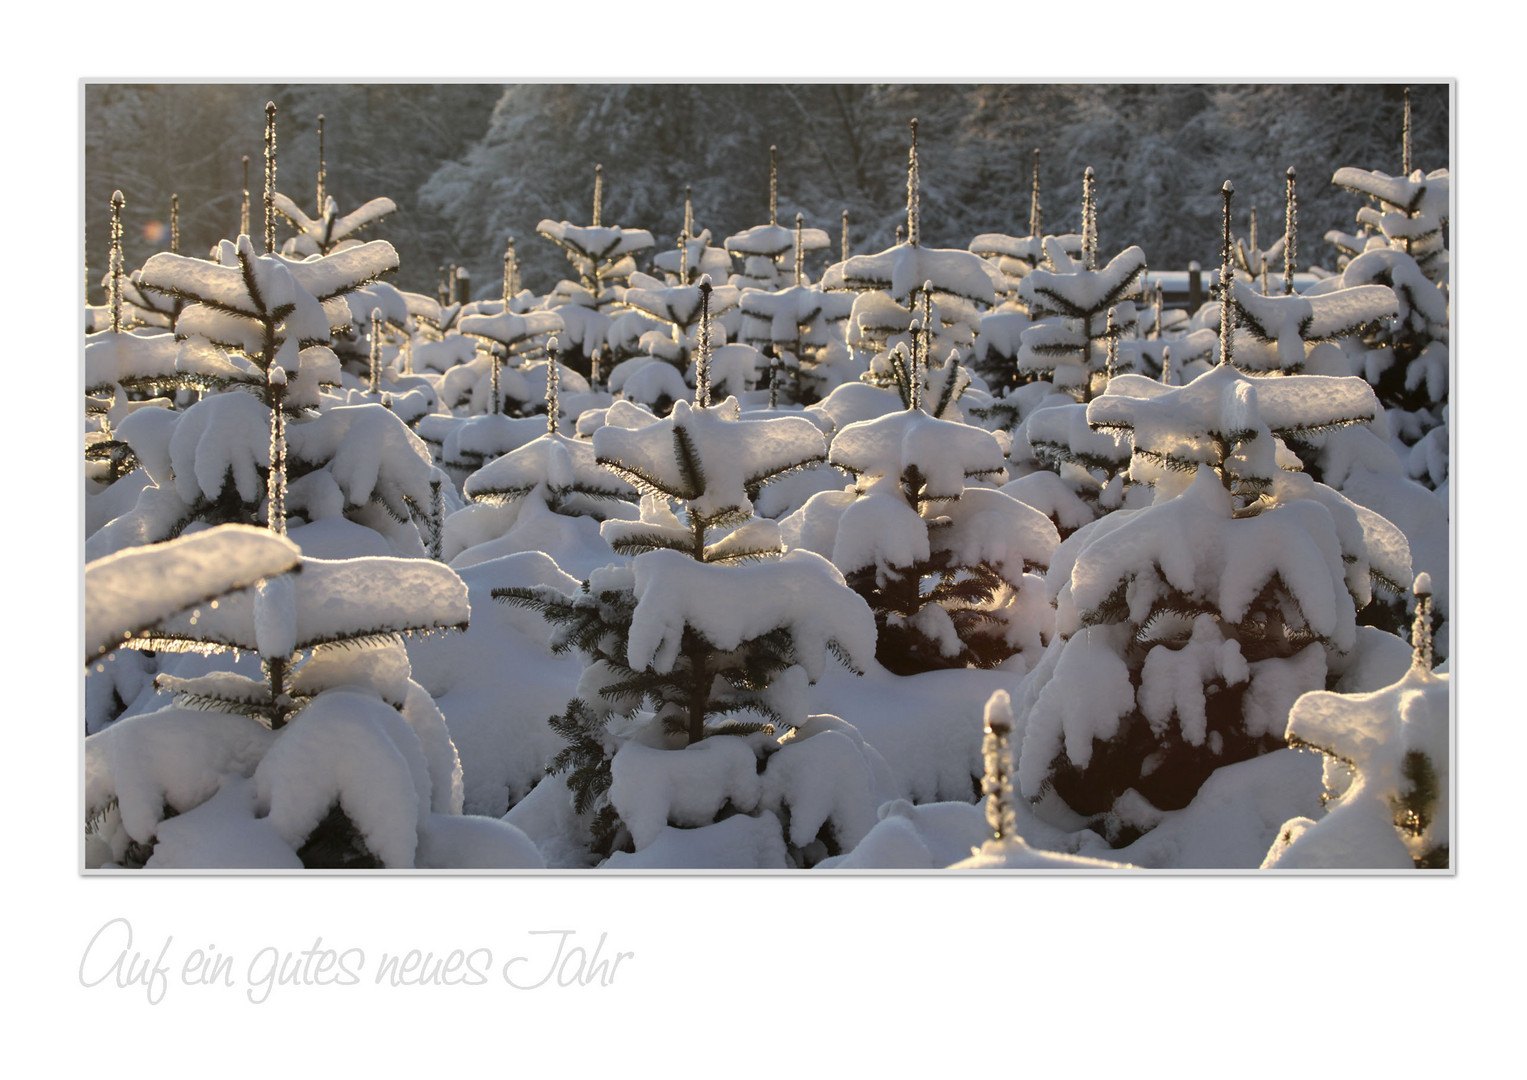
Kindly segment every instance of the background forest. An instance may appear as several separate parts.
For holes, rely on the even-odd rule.
[[[685,185],[691,185],[694,215],[721,238],[757,223],[769,204],[769,146],[778,147],[780,218],[834,233],[846,208],[858,252],[887,249],[905,215],[906,120],[917,115],[927,174],[921,194],[927,245],[963,248],[974,234],[1026,234],[1033,151],[1040,150],[1047,232],[1079,230],[1083,171],[1092,166],[1099,187],[1098,229],[1102,244],[1138,243],[1157,270],[1217,264],[1221,183],[1235,176],[1238,208],[1262,207],[1269,233],[1281,222],[1284,165],[1319,179],[1354,161],[1397,171],[1404,87],[1384,84],[732,84],[92,84],[85,91],[86,230],[90,301],[98,304],[107,242],[101,211],[116,188],[126,192],[124,253],[132,267],[163,246],[154,240],[177,194],[184,251],[203,251],[237,228],[246,154],[257,200],[261,179],[260,119],[266,101],[276,102],[284,131],[278,187],[306,204],[317,175],[316,121],[324,113],[328,192],[345,208],[385,195],[398,204],[385,233],[408,257],[392,281],[398,288],[434,293],[440,265],[461,265],[489,292],[499,278],[505,235],[515,236],[525,286],[548,290],[566,270],[561,250],[534,235],[539,219],[586,220],[596,164],[603,164],[605,220],[651,230],[659,251],[671,248],[683,222]],[[1448,167],[1447,85],[1412,84],[1414,154],[1426,170]],[[1350,195],[1334,185],[1310,182],[1301,193],[1301,210],[1310,222],[1344,223],[1351,215]],[[1335,269],[1335,248],[1309,243],[1301,261]]]

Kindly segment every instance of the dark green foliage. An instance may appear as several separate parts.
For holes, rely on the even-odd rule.
[[[952,552],[941,550],[912,566],[880,575],[885,580],[877,581],[876,567],[866,567],[846,575],[846,584],[866,600],[875,615],[877,633],[876,658],[889,671],[903,675],[941,669],[996,666],[1011,655],[1000,620],[977,606],[991,602],[1006,583],[996,571],[986,566],[954,566]],[[946,608],[960,638],[961,648],[954,656],[945,656],[937,644],[907,622],[929,603]]]
[[[1107,741],[1094,739],[1091,759],[1085,770],[1075,767],[1062,749],[1052,764],[1049,783],[1069,807],[1092,820],[1088,825],[1101,825],[1121,795],[1132,788],[1156,808],[1165,811],[1186,807],[1212,772],[1228,764],[1265,754],[1286,744],[1273,735],[1249,736],[1243,728],[1242,699],[1247,685],[1227,687],[1219,680],[1205,686],[1208,736],[1200,746],[1190,745],[1172,732],[1158,738],[1138,710],[1122,719],[1118,735]],[[1108,836],[1113,846],[1124,846],[1140,834],[1127,832]],[[1213,742],[1219,742],[1219,754],[1210,749]]]
[[[1432,815],[1439,793],[1437,776],[1430,756],[1418,750],[1409,750],[1404,756],[1401,768],[1402,775],[1407,783],[1406,789],[1394,806],[1396,828],[1403,833],[1415,837],[1423,835],[1431,823]],[[1415,859],[1416,867],[1425,869],[1445,868],[1449,866],[1449,846],[1445,843],[1433,847]]]
[[[592,594],[586,582],[582,593],[571,598],[550,588],[503,588],[492,590],[493,599],[537,610],[556,627],[552,648],[557,654],[575,650],[602,670],[599,711],[576,698],[563,718],[552,725],[572,746],[584,746],[551,771],[559,773],[576,761],[588,765],[588,731],[603,730],[603,716],[612,711],[627,713],[639,708],[652,709],[667,735],[688,737],[689,743],[714,734],[743,734],[788,724],[761,696],[782,672],[797,662],[790,633],[783,627],[746,641],[733,650],[721,651],[694,629],[686,626],[676,662],[668,672],[631,668],[624,659],[636,600],[627,589],[613,589]],[[761,718],[756,724],[735,719],[737,712],[749,712]]]
[[[361,834],[340,804],[336,802],[296,852],[304,867],[310,869],[382,869],[383,864],[367,847]]]
[[[548,718],[549,726],[567,743],[546,767],[549,775],[568,773],[568,786],[574,797],[574,809],[579,815],[587,814],[601,804],[611,784],[610,757],[604,739],[606,727],[603,719],[595,715],[581,699],[570,700],[564,714]]]

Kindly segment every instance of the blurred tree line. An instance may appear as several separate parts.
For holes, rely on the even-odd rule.
[[[846,208],[855,253],[884,249],[904,220],[908,119],[919,117],[924,244],[964,248],[980,232],[1027,233],[1033,152],[1040,151],[1044,229],[1051,234],[1078,230],[1083,171],[1095,168],[1101,248],[1140,244],[1156,269],[1214,263],[1219,241],[1220,186],[1233,179],[1243,216],[1256,205],[1264,238],[1282,233],[1285,169],[1295,165],[1300,176],[1301,263],[1334,266],[1334,251],[1319,238],[1329,228],[1352,228],[1352,197],[1329,183],[1338,166],[1400,172],[1403,84],[783,84],[178,84],[89,84],[85,90],[86,268],[92,300],[100,300],[110,194],[124,191],[128,267],[165,246],[171,193],[179,195],[181,251],[196,254],[238,230],[242,156],[248,154],[253,212],[258,230],[264,102],[278,105],[278,189],[307,208],[317,188],[317,115],[324,114],[327,188],[343,213],[376,196],[392,197],[400,209],[380,230],[402,253],[399,287],[433,293],[441,266],[457,263],[471,271],[477,294],[497,290],[506,236],[514,235],[526,286],[543,292],[567,272],[560,250],[534,233],[541,218],[590,223],[595,163],[604,168],[603,222],[652,230],[661,248],[672,246],[683,220],[685,187],[690,185],[697,227],[711,229],[713,242],[769,219],[769,146],[778,147],[778,220],[791,225],[797,212],[836,238]],[[1451,164],[1448,84],[1411,84],[1415,165],[1428,171]]]

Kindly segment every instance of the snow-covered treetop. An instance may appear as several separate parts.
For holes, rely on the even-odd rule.
[[[1024,277],[1017,290],[1017,298],[1028,306],[1030,314],[1036,317],[1055,315],[1073,318],[1085,318],[1096,315],[1133,295],[1146,268],[1145,253],[1138,247],[1132,246],[1119,253],[1104,267],[1096,271],[1068,267],[1060,270],[1036,269]]]
[[[347,215],[339,216],[337,205],[332,197],[325,199],[323,213],[316,219],[308,217],[289,197],[278,192],[273,194],[274,207],[298,230],[298,235],[288,240],[285,246],[291,254],[302,256],[330,253],[360,244],[353,236],[365,226],[379,221],[397,210],[392,199],[384,197],[372,199]]]
[[[630,307],[661,320],[687,334],[699,327],[702,311],[702,292],[700,284],[657,288],[630,287],[624,294],[623,302]],[[710,287],[709,310],[712,319],[736,306],[740,296],[740,290],[732,286]]]
[[[985,260],[969,251],[930,248],[909,244],[901,244],[875,254],[853,256],[826,269],[821,284],[823,290],[882,290],[895,299],[904,300],[930,282],[934,295],[947,294],[987,307],[994,306],[1007,289],[1007,282],[1002,273]]]
[[[459,332],[466,336],[480,338],[501,345],[509,352],[515,352],[517,347],[542,336],[561,333],[565,327],[562,315],[556,310],[531,312],[522,315],[504,312],[492,315],[475,314],[462,316],[459,323]]]
[[[537,232],[558,244],[572,254],[599,263],[608,262],[653,246],[654,239],[648,230],[601,226],[577,226],[565,221],[560,222],[544,219],[537,226]]]
[[[87,664],[178,614],[299,567],[302,554],[295,544],[263,528],[229,523],[159,544],[130,548],[87,564],[85,574],[85,657]]]
[[[1346,651],[1356,639],[1355,610],[1348,593],[1342,547],[1333,516],[1306,502],[1291,516],[1276,511],[1253,517],[1235,517],[1232,503],[1212,469],[1204,466],[1181,495],[1136,511],[1117,511],[1076,532],[1057,548],[1047,579],[1056,601],[1056,633],[1068,637],[1087,626],[1121,622],[1140,628],[1161,612],[1208,611],[1233,627],[1251,615],[1269,583],[1276,580],[1294,601],[1283,617],[1302,621],[1301,631]]]
[[[724,249],[735,255],[775,258],[794,251],[796,244],[796,229],[776,224],[762,224],[726,238],[723,243]],[[828,249],[831,245],[831,239],[824,230],[812,228],[801,229],[800,237],[802,249],[807,252]]]
[[[1352,823],[1361,802],[1373,802],[1373,820],[1393,824],[1412,859],[1422,859],[1438,846],[1447,844],[1450,833],[1449,763],[1449,677],[1415,665],[1395,684],[1370,693],[1355,694],[1315,691],[1299,697],[1289,714],[1286,736],[1291,744],[1311,746],[1334,758],[1355,772],[1351,785],[1303,844],[1291,845],[1291,853],[1305,847],[1299,858],[1280,861],[1279,865],[1296,866],[1315,853],[1308,850],[1317,833]],[[1350,865],[1354,852],[1337,852],[1347,860],[1335,865]],[[1336,835],[1323,838],[1335,842]]]
[[[1305,362],[1307,344],[1334,340],[1360,332],[1367,326],[1398,315],[1399,311],[1394,291],[1383,285],[1361,285],[1315,295],[1264,295],[1252,289],[1235,289],[1232,301],[1237,311],[1239,325],[1248,329],[1257,340],[1276,344],[1280,370],[1298,372]]]
[[[826,443],[818,427],[803,417],[783,417],[757,420],[740,419],[740,406],[733,396],[710,408],[693,407],[685,400],[676,401],[669,418],[633,429],[607,425],[594,432],[593,444],[598,461],[640,490],[687,502],[692,517],[708,524],[744,519],[752,514],[752,499],[762,484],[826,457]]]
[[[264,657],[289,658],[294,652],[319,645],[399,634],[466,628],[470,614],[467,589],[460,577],[446,565],[425,559],[370,556],[335,560],[303,558],[299,574],[259,591],[235,594],[207,608],[161,620],[156,628],[137,639],[146,648],[167,649],[217,647],[255,652]]]
[[[800,326],[821,320],[834,321],[848,319],[856,298],[844,293],[827,293],[818,288],[807,286],[792,286],[783,290],[743,289],[738,305],[749,321],[768,321],[768,342],[794,341]]]
[[[823,674],[829,652],[843,657],[858,670],[866,668],[874,655],[876,625],[867,603],[845,587],[842,574],[823,557],[805,550],[792,550],[779,559],[740,566],[718,566],[691,559],[679,552],[658,550],[632,562],[637,602],[627,644],[627,663],[638,671],[649,666],[659,674],[673,669],[686,627],[694,629],[714,648],[725,651],[781,628],[789,629],[795,658],[813,683]]]
[[[993,433],[953,421],[941,420],[914,408],[847,425],[837,433],[831,444],[830,462],[854,475],[861,491],[899,490],[908,471],[915,469],[922,482],[924,500],[958,499],[970,478],[1000,476],[1006,466],[1002,446]]]
[[[169,253],[157,253],[146,262],[139,277],[143,287],[192,301],[181,313],[175,333],[183,338],[197,334],[223,347],[236,348],[265,365],[272,361],[263,328],[268,324],[280,327],[279,341],[306,345],[327,343],[333,331],[349,324],[353,315],[341,296],[369,283],[400,265],[396,251],[386,241],[373,241],[330,255],[299,261],[276,255],[257,255],[247,235],[221,243],[216,262]]]
[[[1376,199],[1389,211],[1397,212],[1404,217],[1425,217],[1435,221],[1447,220],[1449,212],[1450,178],[1448,170],[1444,168],[1423,175],[1418,169],[1408,177],[1391,176],[1382,172],[1345,167],[1335,171],[1332,182],[1336,185]]]
[[[1381,409],[1371,387],[1358,377],[1304,375],[1254,378],[1222,363],[1185,386],[1171,387],[1141,375],[1120,375],[1111,381],[1106,391],[1087,406],[1087,423],[1100,430],[1130,433],[1133,440],[1132,474],[1139,480],[1153,478],[1153,467],[1190,471],[1205,463],[1253,486],[1269,482],[1277,470],[1271,438],[1375,420]]]
[[[575,492],[594,498],[633,501],[637,495],[636,489],[596,463],[594,447],[590,442],[558,434],[548,433],[488,463],[467,478],[463,490],[468,499],[479,502],[506,503],[524,497],[543,484],[553,496],[564,496]]]

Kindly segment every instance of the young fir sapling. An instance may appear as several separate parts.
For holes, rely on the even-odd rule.
[[[1060,538],[1048,518],[1015,498],[979,484],[1004,478],[1003,446],[995,435],[980,429],[929,415],[915,397],[905,410],[844,426],[833,439],[828,460],[855,479],[851,489],[818,493],[781,524],[790,543],[828,556],[874,613],[877,633],[876,659],[890,671],[904,675],[942,668],[993,667],[1017,654],[1037,655],[1048,635],[1049,621],[1039,576]]]
[[[546,418],[541,436],[497,457],[467,477],[462,489],[469,505],[446,520],[443,556],[459,569],[506,554],[540,550],[552,557],[560,568],[581,576],[615,559],[615,553],[599,534],[599,524],[607,519],[636,517],[637,490],[596,462],[593,444],[563,432],[558,398],[562,372],[556,337],[547,342],[546,383]]]
[[[534,608],[555,625],[554,651],[578,650],[586,662],[577,695],[551,724],[569,743],[550,765],[590,829],[589,845],[601,857],[625,843],[640,851],[657,839],[665,824],[705,827],[730,811],[774,816],[797,857],[808,860],[849,847],[873,823],[861,739],[836,718],[806,716],[805,686],[820,677],[828,654],[862,667],[874,650],[870,614],[826,559],[807,551],[785,552],[777,524],[753,515],[753,500],[763,485],[826,457],[824,439],[814,424],[801,417],[743,419],[735,398],[710,402],[708,319],[702,314],[694,403],[677,401],[669,417],[634,429],[605,425],[594,432],[596,461],[644,493],[638,520],[607,520],[600,528],[605,539],[631,562],[596,570],[574,596],[551,587],[498,589],[494,598]],[[862,796],[850,806],[808,807],[788,778],[817,757],[800,753],[809,747],[838,757],[818,763],[828,774],[847,766],[857,779],[838,778]],[[710,283],[701,279],[701,305],[706,306]],[[690,779],[664,780],[674,768]],[[827,848],[806,852],[820,838]]]
[[[1326,813],[1318,819],[1299,818],[1286,822],[1262,867],[1287,869],[1448,868],[1450,847],[1449,739],[1449,676],[1432,670],[1430,578],[1421,573],[1412,586],[1416,602],[1412,666],[1398,682],[1368,694],[1341,694],[1321,690],[1301,696],[1290,712],[1286,734],[1289,744],[1313,748],[1326,757]]]
[[[384,197],[372,199],[348,214],[340,216],[336,201],[326,194],[326,170],[323,145],[324,115],[318,115],[318,172],[316,186],[317,217],[310,217],[289,197],[278,192],[272,194],[272,206],[298,231],[282,245],[282,253],[296,256],[325,255],[358,245],[362,242],[357,235],[364,227],[381,222],[386,216],[397,211],[392,199]]]
[[[508,857],[507,866],[539,862],[523,835],[496,822],[461,824],[461,766],[442,717],[425,690],[412,680],[402,635],[465,627],[468,616],[466,589],[451,570],[419,559],[298,559],[292,543],[245,526],[225,526],[161,545],[125,551],[92,564],[87,573],[93,599],[92,639],[159,653],[233,654],[236,665],[155,680],[174,703],[118,721],[86,740],[86,805],[91,863],[157,867],[212,866],[345,868],[477,865]],[[126,578],[149,572],[168,589],[146,601]],[[239,654],[259,658],[259,678],[239,671]],[[467,834],[487,848],[468,854],[460,844]]]
[[[610,284],[629,277],[636,267],[632,255],[653,246],[653,238],[647,230],[604,226],[602,222],[603,184],[602,166],[596,165],[591,226],[581,226],[544,219],[537,226],[537,232],[562,248],[578,276],[577,288],[584,294],[583,300],[601,312],[619,300],[619,294]]]
[[[820,229],[804,229],[798,213],[795,230],[778,223],[778,172],[776,148],[771,145],[769,155],[769,216],[766,224],[755,226],[725,239],[723,245],[726,253],[743,259],[743,271],[729,277],[728,284],[738,289],[757,289],[772,292],[809,283],[804,273],[804,257],[806,253],[830,249],[831,241],[827,233]]]
[[[853,256],[823,273],[823,290],[857,292],[849,321],[848,343],[852,350],[865,349],[870,355],[864,380],[888,388],[900,384],[904,405],[909,394],[905,382],[919,352],[928,359],[922,370],[925,386],[938,398],[959,375],[960,365],[948,361],[966,356],[984,311],[996,305],[1006,286],[1001,272],[971,251],[930,248],[921,244],[920,196],[921,170],[916,119],[912,120],[907,174],[907,221],[904,241],[881,253]],[[916,335],[911,331],[914,320],[919,323]]]
[[[1367,385],[1356,378],[1302,375],[1251,378],[1235,369],[1231,334],[1236,283],[1230,269],[1229,218],[1231,187],[1226,183],[1220,364],[1185,387],[1170,387],[1140,375],[1120,375],[1086,407],[1089,425],[1125,436],[1132,447],[1131,478],[1157,487],[1155,501],[1142,509],[1120,510],[1074,532],[1055,553],[1047,581],[1056,608],[1055,639],[1019,693],[1020,788],[1033,801],[1056,800],[1089,820],[1117,846],[1152,824],[1138,812],[1138,799],[1162,810],[1185,807],[1213,769],[1282,746],[1284,719],[1295,698],[1342,668],[1358,643],[1356,615],[1372,598],[1374,585],[1402,581],[1409,575],[1409,553],[1402,535],[1386,521],[1300,473],[1283,440],[1303,431],[1374,421],[1380,411]]]

